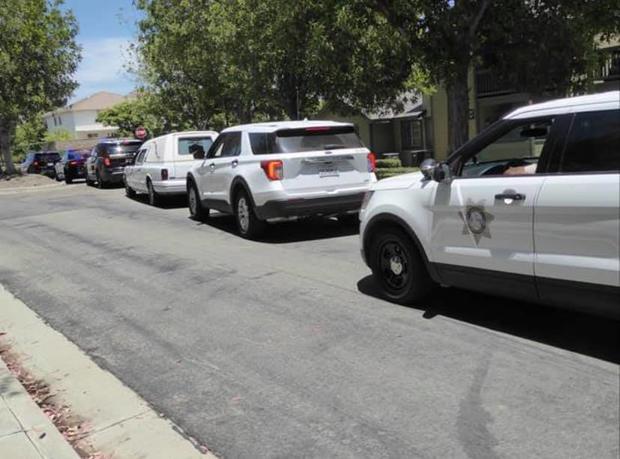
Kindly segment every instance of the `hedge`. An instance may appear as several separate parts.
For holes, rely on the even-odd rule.
[[[376,167],[380,169],[394,168],[398,168],[402,167],[402,164],[399,158],[391,158],[389,159],[378,159],[376,162]]]
[[[381,179],[395,176],[410,173],[419,171],[419,168],[415,167],[400,167],[396,168],[377,168],[376,173],[377,179]]]

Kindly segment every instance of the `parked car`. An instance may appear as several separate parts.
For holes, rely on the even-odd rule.
[[[134,163],[134,155],[142,145],[142,141],[134,139],[103,139],[97,143],[85,164],[86,172],[86,183],[89,185],[97,184],[98,188],[103,188],[109,185],[122,183],[124,170],[125,165]]]
[[[436,284],[451,286],[530,301],[570,306],[586,311],[620,316],[619,234],[620,228],[620,92],[614,92],[564,99],[524,107],[512,112],[452,154],[446,162],[424,161],[421,172],[382,180],[367,193],[361,213],[361,241],[362,253],[385,297],[398,303],[408,303],[422,299]]]
[[[60,154],[55,151],[44,151],[40,152],[28,152],[25,159],[21,164],[21,172],[31,174],[41,174],[49,176],[53,178],[55,177],[55,165],[60,159]]]
[[[191,170],[187,178],[190,215],[197,220],[208,216],[210,208],[235,215],[239,234],[247,238],[256,237],[264,228],[265,222],[313,215],[336,216],[348,221],[355,219],[365,193],[376,178],[374,174],[375,156],[364,146],[356,133],[353,125],[328,121],[297,121],[253,124],[233,127],[223,131],[208,151],[206,159]]]
[[[135,164],[126,167],[124,178],[127,195],[132,197],[137,193],[148,193],[150,205],[158,205],[162,196],[187,194],[186,177],[194,162],[198,160],[204,160],[205,155],[218,135],[216,131],[193,131],[167,134],[147,141],[141,147],[136,156]]]
[[[62,156],[60,160],[55,165],[56,180],[60,181],[64,180],[67,184],[71,184],[74,179],[81,178],[85,178],[85,164],[86,160],[90,155],[90,150],[81,150],[77,151],[73,150],[67,150]]]

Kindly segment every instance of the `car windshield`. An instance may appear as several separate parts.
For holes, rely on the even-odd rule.
[[[286,129],[277,131],[274,133],[250,133],[249,136],[253,152],[257,155],[283,153],[301,153],[311,151],[362,148],[363,145],[352,126],[334,126],[323,127],[319,126],[299,129]]]
[[[35,155],[35,159],[36,159],[40,161],[55,161],[60,159],[60,157],[59,153],[39,153]]]

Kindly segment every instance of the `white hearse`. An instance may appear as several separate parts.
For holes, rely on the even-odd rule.
[[[146,141],[135,155],[133,165],[125,166],[124,179],[127,195],[132,198],[137,193],[148,193],[150,205],[157,205],[161,196],[180,195],[187,193],[186,176],[196,161],[202,162],[207,152],[219,134],[214,131],[188,131],[167,134]]]
[[[444,162],[424,161],[421,172],[382,180],[373,186],[365,198],[361,213],[361,251],[385,297],[395,302],[408,303],[422,299],[433,285],[451,286],[620,317],[620,91],[604,93],[558,100],[523,107],[510,113],[456,151]]]

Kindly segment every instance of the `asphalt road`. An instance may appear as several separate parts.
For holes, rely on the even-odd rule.
[[[237,237],[230,217],[218,216],[206,225],[191,221],[182,201],[158,209],[125,197],[122,189],[98,190],[77,184],[52,191],[0,195],[0,282],[95,359],[171,419],[222,457],[449,457],[491,458],[498,457],[617,458],[619,453],[619,339],[618,322],[450,289],[441,290],[427,303],[406,308],[376,299],[369,271],[360,260],[356,231],[331,221],[275,225],[266,240],[254,243]]]

